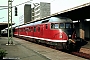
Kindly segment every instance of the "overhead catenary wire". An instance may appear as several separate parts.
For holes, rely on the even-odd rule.
[[[24,2],[14,6],[12,6],[12,8],[18,6],[22,5],[29,2],[31,3],[31,1],[28,1]],[[7,8],[3,8],[1,9],[0,10],[9,9]],[[4,6],[7,7],[9,6]],[[2,7],[3,7],[3,6],[2,5]]]
[[[12,8],[16,6],[19,6],[29,2],[31,3],[32,0],[28,1],[27,1],[14,6],[12,6]],[[0,10],[9,9],[7,8],[3,8],[1,9]],[[56,0],[52,0],[51,3],[55,1]],[[0,6],[3,7],[9,7],[7,6]],[[13,1],[14,1],[15,0],[13,0]]]
[[[26,3],[27,3],[32,1],[27,1],[25,2],[24,2],[20,4],[13,6],[13,7],[22,5]]]
[[[1,9],[0,10],[9,9],[7,8],[3,8]]]

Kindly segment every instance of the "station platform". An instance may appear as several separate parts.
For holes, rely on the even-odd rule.
[[[8,38],[6,37],[0,37],[0,48],[7,50],[8,55],[7,53],[6,57],[4,57],[4,60],[88,60],[77,56],[76,56],[66,53],[60,51],[47,47],[37,44],[31,42],[21,39],[20,39],[13,37],[13,40],[14,44],[12,45],[6,45],[8,40]]]
[[[80,52],[87,53],[85,54],[90,54],[90,40],[86,42],[88,43],[87,44],[81,47]]]

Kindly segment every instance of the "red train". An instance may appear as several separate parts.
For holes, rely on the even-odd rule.
[[[76,33],[74,27],[74,25],[71,19],[64,17],[56,16],[58,17],[51,17],[36,21],[31,22],[20,26],[18,26],[15,28],[14,35],[18,37],[27,38],[28,39],[29,37],[29,40],[39,43],[41,43],[54,46],[58,49],[74,50],[77,50],[76,43],[76,38],[75,40],[76,36]]]

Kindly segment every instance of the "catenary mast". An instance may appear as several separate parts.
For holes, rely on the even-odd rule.
[[[13,40],[12,39],[13,35],[12,24],[12,0],[8,0],[8,44],[13,44]],[[9,28],[9,27],[11,23],[11,28]]]

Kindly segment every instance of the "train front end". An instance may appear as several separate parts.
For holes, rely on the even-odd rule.
[[[76,36],[76,32],[74,28],[74,24],[73,23],[69,23],[68,21],[68,23],[66,22],[64,23],[51,23],[51,27],[52,31],[51,35],[53,35],[53,39],[56,40],[54,39],[59,40],[58,43],[62,44],[63,49],[71,50],[71,49],[75,48],[75,46],[76,40],[75,42]]]
[[[71,51],[77,51],[78,50],[77,46],[78,47],[76,44],[77,40],[76,39],[76,34],[75,27],[71,19],[63,17],[54,17],[50,20],[52,20],[51,25],[51,34],[49,35],[51,35],[53,40],[58,40],[56,42],[56,44],[57,42],[56,47],[60,48],[58,47],[62,47],[62,49],[63,49]]]

